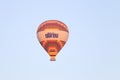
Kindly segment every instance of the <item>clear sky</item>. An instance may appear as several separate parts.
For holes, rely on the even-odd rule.
[[[120,80],[120,0],[0,0],[0,80]],[[68,27],[70,32],[68,41],[64,47],[59,53],[56,58],[56,62],[49,61],[49,57],[45,50],[41,46],[38,41],[36,36],[36,32],[38,25],[46,20],[50,20],[51,19],[56,19],[61,21],[65,23]]]

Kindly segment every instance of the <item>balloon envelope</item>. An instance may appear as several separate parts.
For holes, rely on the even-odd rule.
[[[37,37],[39,41],[42,46],[47,52],[49,54],[50,58],[51,61],[55,61],[55,58],[58,53],[62,48],[65,44],[68,38],[69,33],[68,28],[63,22],[56,20],[49,20],[47,21],[46,21],[39,25],[37,31]]]

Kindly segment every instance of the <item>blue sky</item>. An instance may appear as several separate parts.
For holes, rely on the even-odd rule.
[[[120,0],[0,0],[0,80],[120,80]],[[49,56],[41,46],[38,41],[36,36],[36,32],[38,25],[46,20],[50,20],[51,19],[56,19],[61,21],[65,23],[68,27],[70,32],[68,41],[64,47],[59,53],[56,58],[56,62],[49,61]]]

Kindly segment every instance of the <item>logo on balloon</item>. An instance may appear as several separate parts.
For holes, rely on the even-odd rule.
[[[58,34],[53,32],[47,32],[49,33],[45,34],[45,37],[48,38],[58,38]]]

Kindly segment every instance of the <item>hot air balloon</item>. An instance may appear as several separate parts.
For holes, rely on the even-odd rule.
[[[39,25],[37,31],[37,37],[39,41],[42,46],[46,51],[49,55],[50,57],[50,61],[55,61],[56,59],[55,58],[58,53],[63,47],[68,39],[69,32],[68,28],[63,22],[56,20],[48,20],[44,22]]]

